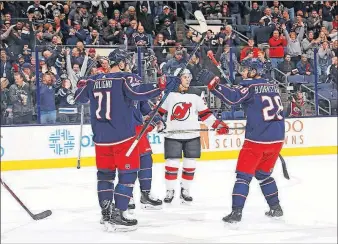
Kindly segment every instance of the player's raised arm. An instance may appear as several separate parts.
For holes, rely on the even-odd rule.
[[[229,85],[225,85],[219,84],[220,80],[219,77],[216,76],[211,72],[207,70],[202,70],[199,74],[199,80],[203,83],[208,86],[208,88],[214,95],[218,97],[223,101],[230,105],[233,105],[240,104],[247,101],[252,97],[252,93],[250,93],[249,87],[236,86],[230,87]]]
[[[134,74],[130,74],[123,79],[125,79],[123,87],[126,96],[133,100],[148,100],[156,97],[160,95],[162,91],[170,92],[171,91],[175,90],[178,85],[175,80],[170,77],[166,78],[168,77],[163,76],[158,79],[157,84],[156,83],[148,84],[142,84],[141,78],[138,76]]]

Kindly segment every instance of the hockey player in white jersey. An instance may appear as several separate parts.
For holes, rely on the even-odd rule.
[[[190,130],[189,132],[177,133],[169,133],[165,134],[164,148],[165,164],[166,196],[164,200],[165,203],[171,203],[174,197],[177,178],[183,151],[183,163],[180,197],[182,203],[191,203],[193,199],[190,194],[190,186],[194,176],[196,165],[196,159],[200,158],[201,154],[200,132],[191,132],[191,130],[200,129],[200,120],[209,127],[214,128],[218,134],[228,134],[228,126],[223,122],[219,120],[214,116],[201,95],[201,91],[190,86],[192,76],[189,70],[185,69],[180,76],[181,82],[178,92],[171,92],[159,110],[159,112],[162,116],[166,115],[167,132],[178,130],[182,131],[186,130]],[[180,69],[175,71],[175,75],[179,75]]]

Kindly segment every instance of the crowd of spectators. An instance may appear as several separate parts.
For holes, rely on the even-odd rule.
[[[136,66],[134,72],[141,72],[147,82],[154,81],[157,76],[164,74],[173,74],[176,69],[186,65],[195,46],[201,40],[201,35],[193,29],[184,28],[183,35],[178,27],[188,19],[193,19],[192,13],[197,9],[201,10],[207,19],[220,20],[223,24],[218,32],[207,31],[204,43],[199,50],[190,60],[188,66],[193,76],[192,85],[199,85],[196,76],[201,69],[206,68],[220,75],[217,69],[207,57],[207,51],[213,51],[228,79],[237,85],[248,67],[254,67],[267,79],[276,79],[282,83],[288,82],[288,77],[311,76],[317,74],[320,82],[337,85],[338,25],[338,7],[334,1],[260,1],[256,2],[240,1],[139,1],[129,2],[116,0],[106,1],[55,1],[45,2],[36,0],[32,2],[8,1],[0,2],[1,18],[1,52],[0,59],[1,87],[1,124],[28,124],[37,121],[37,105],[39,104],[40,122],[45,124],[78,122],[79,109],[74,100],[74,93],[78,80],[89,75],[109,72],[109,60],[99,52],[101,46],[120,46],[126,48],[131,52],[141,52],[142,67]],[[300,106],[305,103],[295,102],[298,95],[290,103],[291,107]],[[39,55],[37,63],[35,55],[36,49]],[[296,116],[292,111],[289,116]]]

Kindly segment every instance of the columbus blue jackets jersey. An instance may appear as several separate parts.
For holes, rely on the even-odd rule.
[[[270,143],[283,142],[285,137],[285,125],[282,102],[279,93],[278,85],[270,84],[264,79],[255,79],[253,80],[245,80],[241,83],[244,86],[235,86],[231,87],[227,85],[221,85],[216,86],[212,93],[228,104],[231,105],[242,104],[247,116],[247,120],[245,138],[254,142],[261,143]]]
[[[155,84],[141,84],[141,78],[134,74],[123,72],[116,72],[118,73],[100,74],[89,77],[85,87],[77,90],[76,95],[76,101],[83,103],[90,102],[91,122],[92,130],[94,135],[92,140],[97,144],[106,144],[123,142],[123,141],[135,136],[135,123],[133,114],[134,106],[134,100],[148,100],[157,96],[161,93],[160,89]]]

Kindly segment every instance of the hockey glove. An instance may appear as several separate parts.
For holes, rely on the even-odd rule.
[[[216,131],[218,135],[225,135],[229,133],[229,129],[228,125],[224,122],[220,120],[216,120],[212,126],[212,128]]]
[[[80,79],[77,83],[77,88],[81,88],[87,85],[87,80],[83,79]]]
[[[165,92],[166,93],[176,91],[178,91],[178,88],[180,84],[180,79],[178,77],[166,76],[165,75],[160,77],[159,76],[158,82],[158,86],[160,90],[164,90]]]
[[[219,84],[220,80],[220,78],[208,70],[207,69],[203,69],[203,70],[199,72],[197,76],[197,80],[205,85],[207,85],[209,90],[214,90],[217,85]]]

